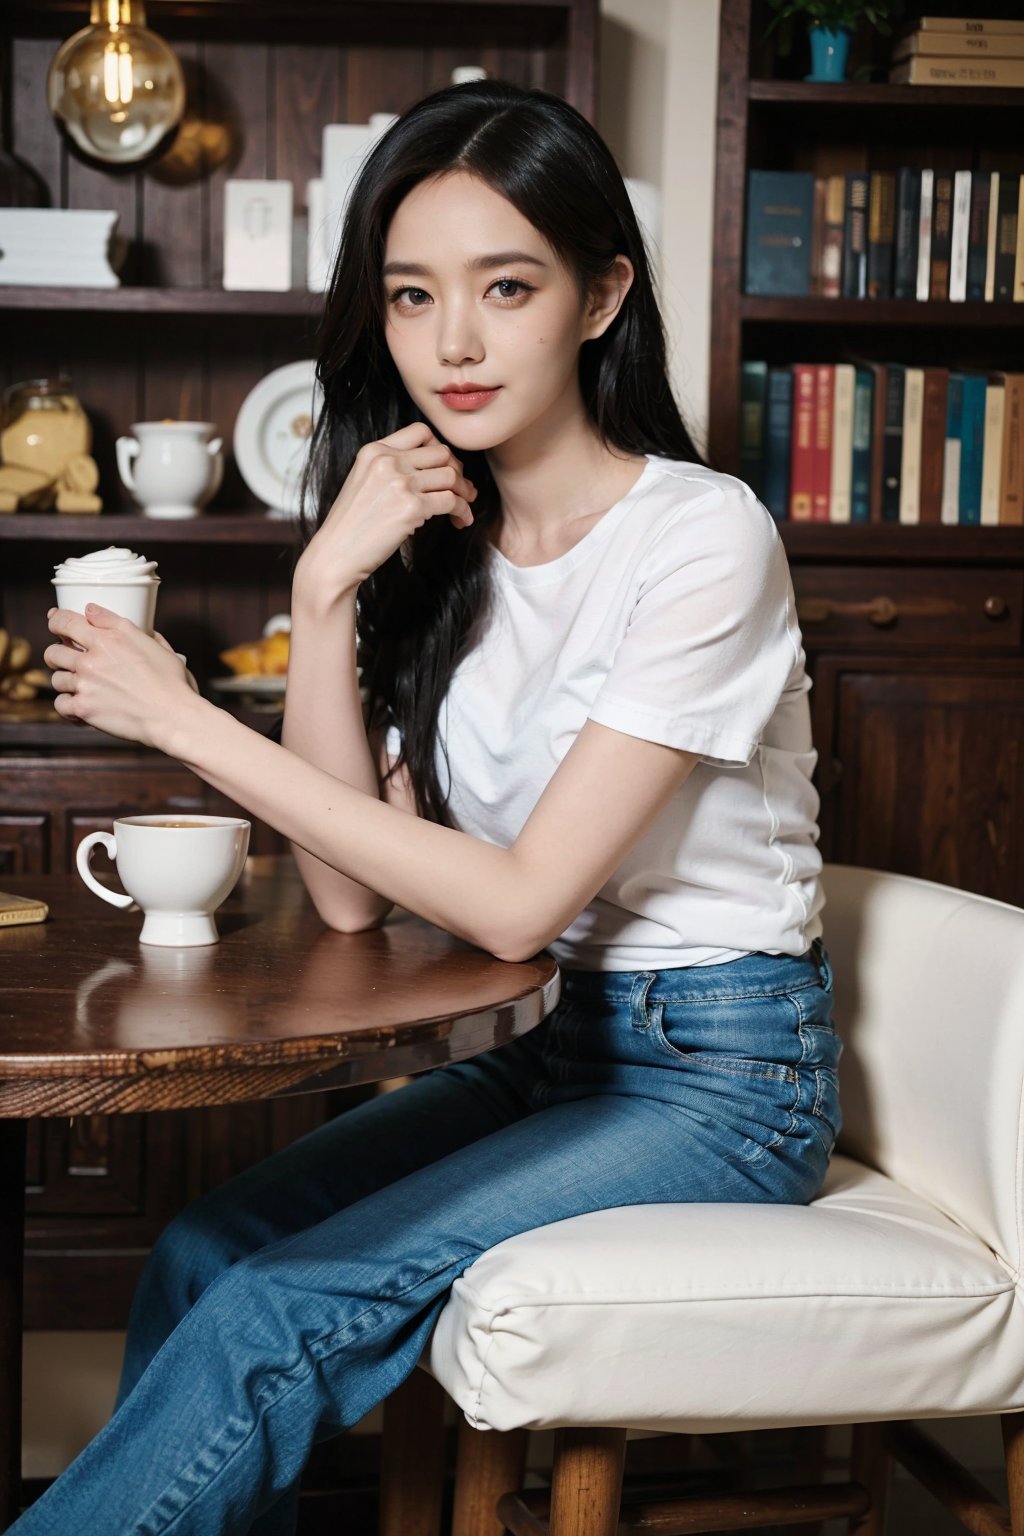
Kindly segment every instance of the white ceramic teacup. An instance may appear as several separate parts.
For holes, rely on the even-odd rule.
[[[251,825],[245,819],[170,812],[115,819],[113,833],[97,832],[86,837],[78,847],[76,858],[78,871],[89,888],[104,900],[122,909],[137,903],[145,915],[140,943],[187,947],[219,942],[213,914],[236,884],[245,862]],[[97,882],[90,869],[90,856],[95,845],[102,845],[114,863],[128,895],[110,890]]]

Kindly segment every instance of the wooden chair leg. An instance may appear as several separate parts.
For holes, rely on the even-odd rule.
[[[1003,1413],[1001,1417],[1002,1433],[1005,1453],[1009,1500],[1010,1528],[1011,1536],[1024,1536],[1024,1413]]]
[[[452,1536],[500,1536],[505,1526],[497,1514],[497,1500],[504,1494],[523,1487],[528,1433],[525,1429],[502,1432],[476,1430],[464,1419],[459,1423],[455,1480]]]
[[[440,1536],[444,1473],[444,1420],[445,1392],[432,1377],[417,1368],[384,1403],[380,1481],[379,1536]]]
[[[866,1515],[851,1519],[848,1526],[848,1536],[885,1536],[888,1496],[892,1467],[892,1459],[884,1443],[885,1424],[881,1423],[861,1423],[853,1426],[850,1476],[852,1481],[862,1484],[868,1492],[871,1502]]]
[[[555,1437],[549,1536],[616,1536],[621,1499],[626,1441],[626,1429],[590,1428],[570,1428],[557,1431]]]

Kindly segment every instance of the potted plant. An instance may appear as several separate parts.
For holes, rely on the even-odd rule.
[[[806,78],[815,81],[840,81],[844,78],[850,37],[861,22],[866,21],[884,36],[891,36],[892,29],[889,23],[902,15],[903,0],[767,0],[769,7],[776,13],[764,32],[766,37],[779,28],[779,54],[787,54],[791,50],[794,24],[798,17],[807,22],[811,49],[812,71]]]

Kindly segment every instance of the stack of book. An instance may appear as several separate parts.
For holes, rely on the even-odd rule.
[[[127,243],[114,234],[120,214],[112,210],[32,208],[0,208],[0,285],[21,286],[55,286],[109,288],[121,286],[116,268],[123,263]]]
[[[1024,87],[1024,20],[922,16],[917,22],[916,27],[895,44],[888,79],[892,84]]]
[[[776,519],[809,522],[1024,526],[1024,373],[962,371],[859,359],[851,362],[770,366],[764,361],[746,361],[742,367],[741,474]]]
[[[1024,302],[1024,176],[1019,172],[904,167],[894,172],[855,172],[824,177],[802,172],[750,172],[748,178],[745,291],[751,295],[835,298]]]

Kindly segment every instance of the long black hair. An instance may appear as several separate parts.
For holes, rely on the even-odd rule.
[[[414,105],[378,140],[353,186],[317,340],[317,375],[324,397],[303,476],[302,505],[312,507],[306,538],[321,525],[350,471],[359,448],[422,418],[394,365],[386,341],[386,307],[381,273],[389,224],[402,200],[419,182],[457,170],[473,174],[507,199],[541,234],[577,279],[580,295],[623,254],[632,262],[635,277],[612,324],[579,350],[579,380],[583,401],[602,441],[614,449],[703,464],[680,415],[667,375],[665,338],[644,243],[623,178],[607,145],[582,114],[557,95],[495,78],[440,89]],[[455,529],[447,517],[430,518],[360,586],[357,596],[357,654],[368,701],[367,725],[376,731],[394,723],[401,734],[402,754],[393,770],[405,763],[422,817],[452,826],[436,765],[437,721],[453,671],[479,635],[489,610],[488,532],[500,514],[500,499],[483,451],[453,450],[478,493],[469,530]]]

